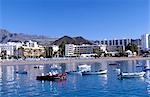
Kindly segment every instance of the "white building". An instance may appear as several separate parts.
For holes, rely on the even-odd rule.
[[[39,47],[38,43],[31,40],[27,41],[26,40],[23,46],[30,47],[36,47],[34,48]]]
[[[75,56],[74,52],[76,45],[72,44],[66,44],[65,47],[65,56]]]
[[[53,53],[56,52],[58,52],[59,48],[60,47],[56,45],[52,45]]]
[[[20,48],[23,44],[22,42],[7,42],[8,45],[12,45],[16,47],[16,49]]]
[[[16,47],[14,45],[4,44],[0,44],[0,53],[5,52],[6,53],[6,57],[12,56],[16,54],[15,53]]]
[[[20,57],[31,58],[39,58],[44,57],[45,50],[43,46],[39,45],[38,44],[37,42],[29,40],[30,41],[25,41],[25,42],[22,47],[21,47],[19,51],[19,55]]]
[[[150,34],[145,34],[141,36],[141,46],[142,50],[146,51],[144,50],[150,50]]]

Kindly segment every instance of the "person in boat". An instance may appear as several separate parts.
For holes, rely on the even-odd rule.
[[[49,74],[49,76],[52,76],[53,75],[50,71]]]

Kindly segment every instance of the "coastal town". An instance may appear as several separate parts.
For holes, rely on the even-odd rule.
[[[0,60],[5,60],[14,59],[18,60],[20,59],[24,60],[29,59],[35,59],[54,58],[91,58],[110,57],[134,57],[139,56],[144,57],[148,57],[150,53],[149,51],[150,49],[150,34],[146,34],[142,35],[137,39],[128,39],[124,38],[122,39],[118,38],[114,39],[95,40],[89,41],[91,40],[86,40],[81,37],[77,38],[82,41],[77,42],[79,43],[69,40],[70,38],[69,36],[65,36],[57,39],[52,42],[51,44],[47,45],[40,44],[36,41],[34,40],[18,41],[20,40],[14,41],[9,41],[5,43],[1,43],[0,46]]]
[[[0,97],[150,97],[150,0],[0,0]]]

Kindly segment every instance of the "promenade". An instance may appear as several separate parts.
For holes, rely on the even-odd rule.
[[[111,61],[119,61],[134,60],[150,60],[150,57],[102,57],[100,58],[55,58],[45,59],[47,58],[41,59],[34,59],[18,60],[2,60],[0,61],[0,65],[29,65],[34,64],[32,65],[36,64],[35,65],[39,64],[37,65],[42,64],[52,64],[65,63],[69,64],[73,63],[82,62],[96,62]]]

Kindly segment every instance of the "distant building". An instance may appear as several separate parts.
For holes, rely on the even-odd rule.
[[[8,45],[12,45],[16,47],[16,49],[20,48],[23,44],[22,42],[7,42]]]
[[[145,34],[141,36],[141,46],[142,50],[147,51],[145,50],[150,50],[150,34]]]
[[[14,54],[13,56],[17,58],[19,57],[19,48],[21,48],[23,44],[22,42],[17,42],[13,41],[15,42],[7,42],[8,45],[11,45],[15,47]]]
[[[116,39],[108,40],[104,39],[106,40],[102,40],[98,43],[101,45],[114,46],[127,46],[130,42],[131,44],[131,39]]]
[[[3,57],[5,60],[7,58],[11,57],[15,55],[15,50],[16,50],[16,47],[14,45],[9,45],[9,44],[0,44],[0,55],[1,55],[1,57]],[[5,58],[4,58],[5,57]]]
[[[21,48],[19,48],[19,53],[20,57],[31,58],[37,58],[44,57],[45,51],[44,47],[39,45],[37,44],[39,43],[29,40],[31,41],[25,41],[25,42]]]
[[[74,52],[76,45],[72,44],[66,44],[65,47],[65,56],[69,57],[73,56],[77,56],[74,54]]]
[[[89,45],[85,44],[81,45],[67,44],[65,46],[65,56],[70,57],[76,56],[80,56],[84,54],[88,55],[86,54],[93,55],[94,51],[94,49],[97,49],[95,48],[100,49],[103,51],[106,51],[106,45]]]

